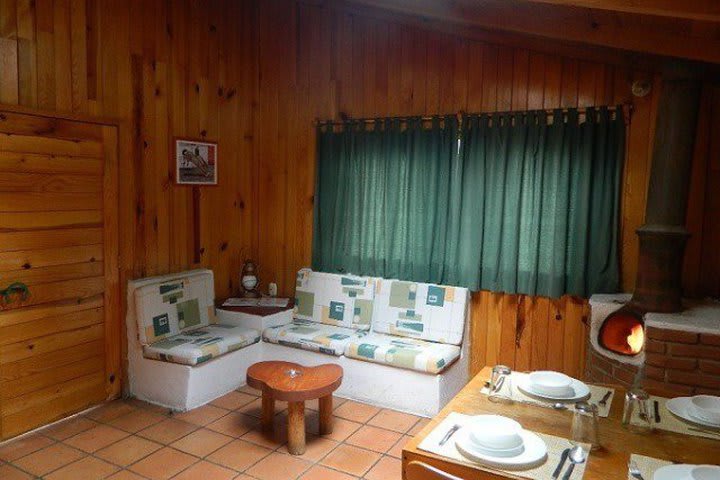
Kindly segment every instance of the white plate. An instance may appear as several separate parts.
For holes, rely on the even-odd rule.
[[[696,465],[669,465],[659,468],[653,475],[652,480],[690,480],[690,473],[695,466]]]
[[[536,391],[533,387],[528,376],[524,376],[512,380],[516,382],[519,389],[532,396],[541,398],[542,399],[566,401],[578,401],[586,399],[590,394],[590,390],[588,386],[579,380],[573,379],[571,386],[571,388],[575,394],[566,396],[560,396],[550,395]]]
[[[701,465],[667,465],[669,466],[662,467],[655,471],[652,480],[691,480],[691,474],[692,470]],[[708,467],[716,469],[718,473],[718,478],[720,478],[720,466],[703,465],[704,467]]]
[[[682,419],[692,423],[716,429],[720,428],[720,424],[714,424],[698,418],[692,415],[690,408],[691,404],[691,397],[679,397],[671,399],[666,402],[666,408],[673,414]]]
[[[463,428],[457,432],[455,440],[456,446],[458,450],[463,456],[472,461],[481,464],[511,470],[524,470],[536,467],[543,464],[547,458],[547,448],[543,440],[535,433],[523,430],[520,434],[523,439],[524,450],[520,455],[509,457],[497,457],[491,456],[477,449],[469,439],[469,429]]]

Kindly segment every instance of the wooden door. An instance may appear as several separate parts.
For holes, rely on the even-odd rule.
[[[117,127],[82,121],[0,109],[0,291],[16,281],[28,286],[29,294],[25,300],[18,293],[0,301],[0,439],[12,437],[119,395],[120,389],[120,331],[118,259]]]

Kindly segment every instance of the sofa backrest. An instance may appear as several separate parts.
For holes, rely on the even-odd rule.
[[[469,297],[469,291],[465,288],[396,280],[376,279],[376,286],[372,326],[375,332],[420,339],[442,343],[458,345],[462,343]]]
[[[368,330],[371,325],[373,310],[374,286],[373,279],[365,277],[320,272],[316,272],[309,269],[301,269],[297,274],[294,314],[295,318],[313,322],[363,330]]]
[[[161,280],[137,288],[134,293],[135,303],[135,310],[138,327],[138,336],[141,343],[146,345],[180,333],[203,327],[215,322],[214,297],[214,283],[212,271],[207,270],[184,273],[180,273],[170,279]]]

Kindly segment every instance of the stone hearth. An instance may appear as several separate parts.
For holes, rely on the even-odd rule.
[[[618,383],[627,387],[637,383],[651,392],[667,396],[706,394],[720,395],[720,303],[712,301],[685,301],[685,311],[678,313],[649,313],[644,316],[645,328],[645,345],[643,351],[634,357],[615,354],[600,346],[597,337],[601,322],[611,313],[619,309],[630,299],[630,294],[614,295],[594,295],[590,301],[592,311],[585,370],[586,379],[591,382]]]

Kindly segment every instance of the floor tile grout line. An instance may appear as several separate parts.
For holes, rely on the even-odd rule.
[[[142,461],[165,447],[192,457],[194,461],[184,469],[174,474],[174,477],[204,461],[235,473],[249,475],[247,471],[274,453],[290,456],[289,452],[282,451],[287,442],[270,447],[247,440],[243,437],[257,428],[257,424],[239,436],[231,435],[208,428],[212,424],[233,414],[242,415],[256,421],[257,417],[239,410],[262,397],[241,391],[256,398],[231,409],[215,405],[211,405],[224,412],[221,416],[207,423],[198,424],[175,418],[172,411],[159,412],[152,408],[147,408],[137,404],[129,404],[134,410],[107,419],[83,418],[93,423],[90,427],[61,440],[51,437],[43,432],[37,432],[52,442],[41,448],[25,454],[17,460],[47,448],[60,444],[79,452],[83,457],[45,474],[45,476],[79,461],[86,457],[92,457],[100,461],[106,462],[122,471],[127,471],[142,476],[131,470],[132,466]],[[366,475],[384,458],[399,460],[388,453],[410,433],[425,417],[420,417],[403,431],[390,429],[370,424],[382,412],[390,409],[375,407],[380,409],[363,422],[334,415],[335,419],[343,419],[359,426],[341,441],[318,435],[318,438],[324,438],[335,444],[317,460],[302,458],[306,468],[299,474],[298,479],[316,466],[327,468],[347,475],[347,472],[321,463],[342,445],[360,449],[379,456],[362,475]],[[236,440],[240,440],[270,450],[267,454],[240,471],[209,459],[209,456]],[[136,459],[128,465],[121,465],[95,455],[98,453],[132,437],[151,442],[159,447],[154,451]],[[105,425],[123,432],[125,436],[93,452],[87,452],[64,442],[98,426]],[[202,456],[184,451],[171,445],[195,433],[201,429],[206,429],[229,439],[226,443]],[[378,451],[349,443],[348,440],[364,426],[369,426],[400,435],[397,441],[385,451]],[[167,419],[173,419],[192,427],[192,430],[169,442],[162,442],[142,436],[143,432],[152,428]],[[158,415],[161,419],[136,431],[128,431],[112,424],[117,419],[140,410]],[[0,465],[6,463],[24,472],[33,475],[10,462],[0,461]],[[281,415],[285,410],[279,410],[276,415]],[[340,403],[334,410],[341,407]],[[308,409],[317,414],[316,410]],[[315,435],[312,431],[307,434]]]

